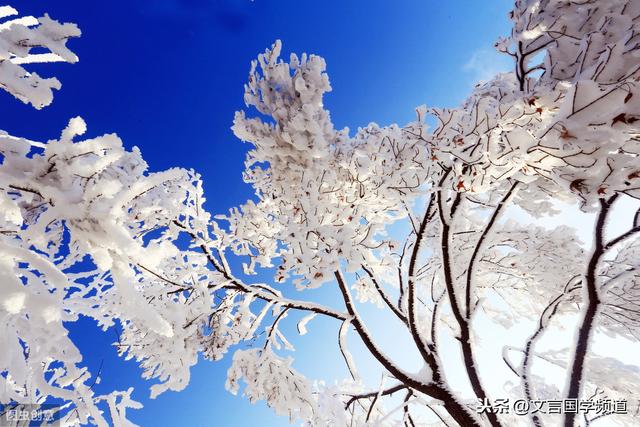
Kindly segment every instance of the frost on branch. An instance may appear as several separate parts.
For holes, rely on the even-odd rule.
[[[640,12],[639,2],[625,0],[573,2],[547,0],[543,1],[518,1],[512,15],[514,27],[511,37],[506,41],[509,51],[518,60],[517,75],[520,85],[527,93],[527,103],[541,110],[539,117],[549,116],[549,120],[533,135],[540,141],[535,151],[559,162],[558,167],[551,176],[572,192],[576,193],[587,207],[592,206],[596,199],[619,192],[639,197],[640,183],[637,178],[640,147],[637,136],[640,102],[638,83],[639,70],[638,47],[639,40],[637,16]],[[536,70],[542,70],[540,77],[535,77]]]
[[[603,331],[614,337],[618,335],[634,340],[640,340],[640,239],[636,239],[621,246],[618,252],[606,265],[602,273],[603,283],[601,293],[603,297],[602,319],[601,324]]]
[[[79,59],[66,47],[66,43],[69,38],[80,36],[80,31],[75,24],[67,23],[61,24],[45,15],[39,18],[28,16],[17,18],[8,18],[15,16],[18,12],[10,6],[1,6],[0,11],[0,19],[5,18],[0,24],[0,87],[8,92],[24,103],[28,103],[39,109],[50,104],[53,99],[53,89],[60,89],[61,83],[55,78],[42,78],[37,73],[27,71],[22,65],[33,63],[52,62],[60,61],[74,63]],[[46,49],[48,53],[30,53],[33,48]]]
[[[551,230],[541,227],[523,227],[514,221],[509,221],[493,234],[479,263],[477,280],[482,283],[478,290],[478,297],[486,299],[483,305],[485,310],[491,306],[491,296],[499,296],[500,305],[506,304],[512,309],[502,312],[503,322],[508,328],[524,318],[535,319],[546,304],[549,296],[557,292],[559,283],[563,284],[580,274],[580,265],[575,261],[584,258],[584,250],[579,246],[579,242],[572,229],[564,225]]]
[[[197,360],[198,324],[190,321],[212,304],[206,285],[209,271],[198,271],[208,260],[199,252],[180,252],[173,242],[177,233],[168,229],[171,222],[200,207],[195,202],[201,195],[196,174],[178,169],[150,174],[137,149],[126,151],[117,135],[108,135],[80,141],[74,140],[87,129],[83,119],[75,117],[57,140],[41,143],[2,134],[0,138],[0,180],[2,211],[0,218],[1,288],[0,320],[7,327],[1,338],[3,351],[0,361],[1,402],[45,402],[47,398],[59,398],[70,405],[68,416],[80,423],[107,425],[98,403],[104,401],[114,410],[113,419],[124,416],[126,406],[137,407],[123,394],[96,396],[90,387],[91,375],[81,364],[81,354],[70,339],[64,322],[74,322],[80,315],[93,319],[105,329],[118,322],[123,326],[118,347],[121,354],[136,358],[145,370],[145,376],[161,378],[162,383],[154,391],[184,388],[188,382],[190,368]],[[194,304],[186,305],[187,294],[173,293],[181,280],[193,284],[188,293]],[[151,232],[160,232],[159,237],[149,238]],[[206,221],[206,213],[198,217]]]
[[[335,131],[321,100],[330,89],[323,58],[313,55],[291,56],[289,64],[279,59],[281,46],[279,42],[253,62],[248,83],[245,88],[245,102],[273,120],[265,121],[261,117],[248,118],[244,111],[236,114],[233,129],[237,136],[253,145],[246,162],[245,180],[253,185],[259,199],[257,203],[250,203],[229,216],[236,252],[254,257],[260,264],[268,266],[272,257],[283,256],[275,280],[282,281],[293,275],[298,286],[316,286],[330,279],[341,258],[349,261],[349,271],[355,271],[361,264],[373,261],[372,252],[394,245],[385,234],[385,226],[406,216],[406,211],[396,209],[403,204],[410,204],[412,199],[424,189],[427,148],[412,141],[400,144],[404,136],[400,127],[381,128],[374,124],[362,129],[351,139],[347,129]],[[277,239],[285,244],[282,250],[263,242]]]
[[[220,302],[216,309],[210,316],[208,320],[207,327],[201,333],[201,342],[204,347],[204,354],[206,358],[216,361],[221,359],[226,354],[230,347],[252,337],[256,330],[261,320],[272,306],[268,305],[262,309],[262,313],[258,316],[254,315],[250,309],[250,305],[253,301],[253,297],[248,297],[242,298],[239,293]]]
[[[273,353],[269,345],[262,349],[240,350],[236,351],[233,357],[233,363],[228,373],[226,388],[236,395],[240,386],[240,379],[246,383],[243,393],[253,402],[257,400],[264,400],[279,415],[287,415],[292,421],[296,419],[311,419],[314,413],[315,401],[311,392],[311,388],[306,379],[294,370],[291,366],[292,358],[283,358]]]
[[[445,109],[418,107],[416,120],[403,127],[370,125],[352,134],[334,129],[321,99],[330,89],[323,60],[313,55],[281,61],[279,41],[252,65],[244,100],[261,114],[251,117],[249,112],[237,112],[233,128],[237,136],[253,145],[246,162],[245,180],[254,186],[258,200],[219,218],[232,224],[225,237],[237,254],[250,257],[249,272],[257,265],[277,265],[275,283],[292,278],[300,289],[332,281],[342,268],[358,278],[349,287],[361,302],[370,301],[392,311],[409,329],[427,364],[438,365],[430,330],[443,323],[460,341],[467,371],[477,398],[485,394],[475,367],[471,324],[478,309],[508,326],[524,318],[539,319],[540,330],[531,337],[531,348],[555,315],[578,315],[576,304],[587,304],[580,297],[594,282],[583,277],[597,275],[603,301],[597,325],[608,333],[634,337],[637,330],[633,302],[621,304],[621,299],[634,294],[637,266],[627,263],[623,247],[615,259],[589,254],[569,227],[547,228],[505,220],[504,213],[516,205],[534,218],[557,214],[555,201],[578,202],[584,211],[600,212],[614,203],[612,196],[639,198],[637,113],[640,109],[637,17],[640,13],[638,2],[517,1],[511,15],[514,25],[511,36],[498,42],[498,49],[514,58],[514,72],[504,73],[477,87],[460,107]],[[405,243],[388,236],[387,227],[402,219],[411,227]],[[376,351],[375,343],[366,344],[387,371],[395,366]],[[453,409],[448,413],[460,424],[472,422]],[[424,115],[435,115],[436,129],[428,130]],[[365,343],[371,337],[356,327]],[[347,302],[350,290],[341,289]],[[498,420],[489,418],[489,424],[498,425]],[[637,223],[630,236],[637,235]]]

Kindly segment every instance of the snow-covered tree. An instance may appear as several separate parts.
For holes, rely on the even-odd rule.
[[[160,379],[150,393],[184,389],[199,353],[214,361],[232,353],[226,388],[254,400],[265,400],[274,411],[309,425],[501,425],[524,423],[571,426],[594,422],[589,416],[531,414],[527,417],[477,410],[478,400],[488,406],[504,396],[490,395],[477,356],[481,343],[478,317],[485,316],[505,326],[528,321],[534,326],[529,337],[509,344],[495,359],[513,371],[509,397],[527,399],[588,399],[601,395],[624,400],[639,392],[638,369],[593,353],[590,345],[596,332],[637,342],[640,332],[640,211],[622,212],[615,206],[640,197],[640,87],[640,2],[619,0],[599,1],[517,1],[511,14],[513,33],[497,43],[497,49],[514,58],[514,70],[479,85],[462,105],[456,109],[416,108],[416,120],[402,127],[370,125],[354,133],[335,129],[322,100],[331,88],[322,57],[301,55],[282,61],[279,41],[252,63],[244,102],[259,113],[237,112],[232,130],[251,145],[243,177],[255,190],[255,198],[223,215],[211,216],[206,209],[202,184],[196,172],[176,169],[150,174],[137,148],[127,152],[115,134],[78,141],[87,128],[81,118],[72,119],[57,140],[41,143],[4,134],[0,136],[0,244],[1,304],[0,403],[42,403],[51,398],[63,399],[63,424],[107,424],[101,402],[106,401],[114,424],[127,425],[125,408],[139,406],[129,391],[97,396],[65,325],[85,315],[106,329],[117,323],[123,329],[116,346],[123,357],[137,359],[146,377]],[[47,48],[58,60],[76,61],[63,42],[80,32],[71,24],[61,25],[47,17],[12,20],[0,26],[2,88],[38,108],[48,104],[58,80],[43,80],[19,66],[39,59],[28,50],[35,45]],[[297,328],[304,335],[317,315],[335,320],[338,346],[351,376],[340,383],[313,382],[296,369],[283,325],[292,312],[305,313]],[[423,363],[415,373],[387,354],[360,312],[369,302],[390,313]],[[594,216],[591,242],[581,242],[570,225],[544,227],[541,218],[556,215],[561,203],[574,203]],[[346,344],[349,335],[358,337],[385,374],[385,383],[373,385]],[[575,323],[575,340],[568,330],[565,351],[546,350],[538,343],[549,329],[565,328]],[[568,381],[562,391],[532,366],[545,363],[562,369]],[[335,293],[334,304],[322,305],[306,295],[319,286]],[[633,407],[626,416],[603,411],[597,416],[624,425],[637,425]],[[612,215],[629,223],[625,231],[613,236],[607,226]],[[447,377],[454,369],[465,374],[468,388],[454,387]],[[432,131],[426,126],[429,114],[437,124]],[[3,17],[16,11],[2,8]]]

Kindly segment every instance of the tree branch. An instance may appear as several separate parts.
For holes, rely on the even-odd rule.
[[[588,350],[590,336],[594,326],[597,313],[601,302],[597,286],[597,270],[601,259],[605,253],[604,238],[605,225],[611,207],[617,198],[617,194],[606,200],[600,198],[600,208],[596,220],[594,234],[594,247],[588,264],[584,282],[585,292],[583,292],[586,301],[582,320],[579,326],[577,340],[574,350],[574,359],[571,365],[569,383],[567,394],[567,399],[579,399],[584,371],[584,364]],[[565,427],[574,427],[575,414],[566,413],[564,423]]]
[[[385,303],[389,308],[396,316],[401,321],[405,324],[407,323],[407,319],[405,315],[399,310],[399,308],[394,305],[375,278],[371,270],[370,270],[364,265],[362,265],[363,270],[365,271],[370,278],[376,289]]]
[[[477,371],[470,339],[470,328],[466,318],[462,314],[457,300],[451,266],[451,259],[449,247],[450,239],[450,220],[453,219],[458,206],[461,200],[461,194],[456,192],[450,208],[450,218],[445,217],[444,205],[442,189],[439,189],[436,194],[439,215],[441,223],[441,249],[444,280],[452,311],[460,329],[460,335],[459,339],[466,371],[473,390],[477,398],[482,399],[487,399],[487,395],[482,385]],[[496,414],[491,412],[486,414],[487,417],[492,426],[497,427],[501,426]],[[446,178],[446,174],[442,179]]]
[[[640,225],[632,228],[615,238],[610,241],[604,246],[604,250],[607,251],[617,244],[629,238],[638,233],[640,233]]]
[[[458,402],[451,392],[438,382],[424,383],[414,378],[403,371],[398,367],[385,355],[380,350],[373,341],[365,325],[356,310],[352,297],[340,272],[336,271],[334,273],[343,297],[347,311],[352,317],[352,322],[356,331],[369,351],[387,371],[406,386],[417,390],[434,398],[442,401],[445,408],[449,413],[460,425],[470,427],[474,426],[481,427],[473,414],[463,405]]]
[[[551,319],[555,316],[560,305],[568,295],[580,288],[580,282],[569,289],[569,287],[572,282],[579,278],[579,276],[573,276],[567,283],[562,293],[552,300],[543,311],[540,316],[537,329],[529,338],[526,343],[523,352],[523,360],[521,365],[520,374],[521,382],[525,398],[530,401],[535,399],[534,391],[531,384],[530,373],[534,352],[534,348]],[[531,420],[535,427],[543,427],[542,421],[537,413],[531,413]]]
[[[418,256],[425,233],[427,225],[429,221],[429,216],[434,204],[434,197],[431,196],[425,212],[416,235],[416,240],[411,254],[408,273],[407,295],[408,301],[408,324],[411,335],[419,351],[425,362],[429,365],[432,370],[437,370],[434,356],[428,349],[428,347],[420,333],[416,312],[416,293],[415,272]]]
[[[245,284],[238,279],[234,277],[220,264],[205,243],[198,245],[215,270],[219,272],[230,283],[223,287],[236,289],[254,296],[265,301],[280,304],[285,308],[289,308],[313,312],[331,317],[343,321],[350,317],[346,314],[318,304],[309,302],[290,299],[283,297],[272,291],[267,292]],[[187,229],[186,226],[174,220],[174,224],[185,231],[194,241],[198,240],[197,234]],[[212,284],[208,288],[213,288],[218,285]]]
[[[513,195],[518,185],[517,180],[509,189],[495,209],[476,244],[470,259],[467,271],[467,276],[465,292],[465,308],[466,318],[470,319],[472,313],[470,301],[471,299],[471,292],[473,284],[474,275],[476,268],[476,260],[483,247],[483,243],[510,199]]]
[[[385,396],[393,394],[398,391],[409,388],[404,384],[398,384],[386,389],[381,392],[379,391],[375,391],[351,396],[350,400],[345,404],[345,409],[348,409],[351,404],[358,400],[374,397],[378,395]]]

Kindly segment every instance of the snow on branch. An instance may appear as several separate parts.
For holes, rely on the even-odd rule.
[[[22,66],[33,63],[60,62],[74,63],[78,61],[78,57],[66,47],[66,43],[69,38],[80,36],[80,31],[76,25],[71,23],[62,24],[52,19],[46,13],[43,17],[37,18],[30,16],[9,19],[19,13],[10,6],[3,6],[0,14],[0,18],[8,18],[0,23],[0,87],[8,92],[24,103],[28,103],[38,109],[45,107],[53,101],[53,89],[60,89],[61,83],[55,78],[42,78],[37,73],[28,71]],[[30,53],[33,48],[46,49],[48,53]]]

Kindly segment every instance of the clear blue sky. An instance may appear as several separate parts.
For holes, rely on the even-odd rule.
[[[284,53],[316,53],[326,58],[333,91],[324,100],[337,127],[357,128],[374,121],[380,124],[405,123],[413,119],[416,105],[451,106],[458,104],[484,72],[500,68],[504,60],[491,53],[494,40],[510,31],[506,15],[512,3],[506,0],[486,1],[423,1],[346,0],[324,1],[281,0],[180,0],[43,1],[23,0],[12,3],[22,14],[40,15],[46,11],[55,19],[77,23],[84,35],[68,44],[81,57],[78,64],[47,64],[35,67],[42,76],[56,75],[63,84],[52,105],[40,111],[20,104],[5,93],[0,94],[1,126],[12,134],[45,141],[57,137],[69,118],[80,114],[87,122],[90,136],[117,132],[128,148],[137,145],[153,171],[175,166],[193,168],[202,174],[210,212],[223,212],[251,197],[251,189],[242,182],[243,157],[248,147],[237,140],[230,131],[234,111],[243,108],[243,86],[252,60],[276,39],[282,39]],[[115,334],[100,334],[90,322],[83,322],[71,328],[80,348],[88,354],[84,362],[95,374],[102,363],[102,382],[95,388],[104,392],[131,384],[137,387],[136,397],[146,408],[132,413],[132,420],[144,426],[287,426],[287,419],[274,416],[264,405],[252,405],[243,398],[233,397],[223,389],[229,359],[216,364],[203,362],[192,371],[192,384],[182,393],[168,392],[151,401],[134,363],[118,360],[109,344],[115,340]],[[335,345],[335,325],[319,322],[298,350],[296,367],[313,379],[319,376],[312,368],[320,362],[307,350],[322,347],[323,340]],[[334,358],[326,356],[326,375],[340,375],[342,368],[334,367]]]

